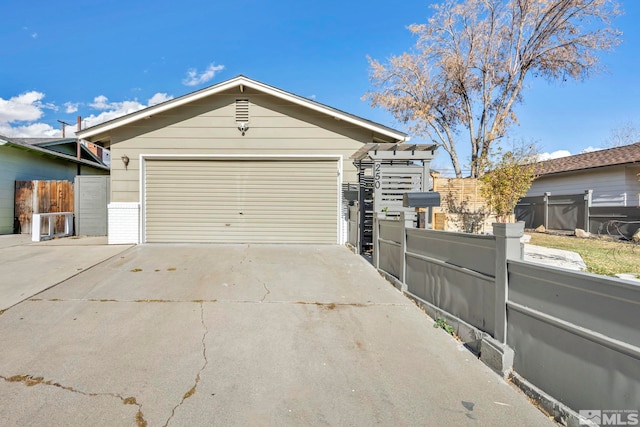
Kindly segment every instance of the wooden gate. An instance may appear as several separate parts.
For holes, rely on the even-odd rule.
[[[36,180],[32,181],[15,181],[15,216],[17,220],[16,228],[20,228],[16,232],[23,234],[31,234],[31,228],[32,214],[37,213],[74,212],[74,190],[73,183],[69,181],[45,181]],[[56,219],[55,229],[64,228],[64,216]]]

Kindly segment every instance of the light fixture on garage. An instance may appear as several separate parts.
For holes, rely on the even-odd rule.
[[[126,154],[122,156],[121,159],[125,167],[125,171],[126,170],[128,169],[128,165],[130,161],[129,157]]]
[[[236,99],[236,124],[243,137],[249,128],[249,99]]]
[[[244,136],[246,131],[248,130],[248,123],[244,122],[238,122],[238,130],[240,130],[242,136]]]

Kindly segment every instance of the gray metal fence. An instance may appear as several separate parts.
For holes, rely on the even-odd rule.
[[[360,217],[360,210],[357,202],[353,205],[349,206],[348,211],[348,228],[347,239],[348,243],[359,251],[360,251],[359,231]]]
[[[436,306],[450,313],[481,330],[493,334],[494,330],[495,294],[495,242],[493,236],[484,236],[470,241],[463,233],[452,233],[444,234],[438,231],[406,228],[406,250],[405,255],[407,292]]]
[[[622,236],[629,239],[640,227],[640,208],[636,207],[610,206],[592,206],[592,193],[590,189],[583,194],[567,195],[555,195],[547,194],[543,196],[524,197],[518,203],[515,209],[516,220],[524,222],[526,228],[533,229],[543,225],[546,229],[572,231],[579,228],[595,234]]]
[[[420,303],[446,314],[446,319],[476,328],[480,335],[504,346],[503,353],[513,352],[512,367],[514,372],[576,412],[585,409],[637,410],[640,394],[640,286],[628,281],[585,273],[576,272],[522,261],[522,246],[519,241],[525,224],[494,224],[495,237],[410,228],[410,221],[376,218],[374,226],[374,265],[393,279],[403,291]],[[472,346],[483,353],[492,346]]]
[[[518,261],[509,261],[508,343],[515,351],[514,368],[518,373],[568,406],[577,410],[596,408],[616,410],[639,409],[640,397],[640,292],[640,286],[625,281]]]

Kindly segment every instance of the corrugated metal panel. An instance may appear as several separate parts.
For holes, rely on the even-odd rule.
[[[337,160],[157,160],[146,161],[145,208],[147,242],[184,242],[275,243],[317,243],[334,244],[338,242],[338,193]]]

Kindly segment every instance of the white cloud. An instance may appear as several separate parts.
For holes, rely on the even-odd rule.
[[[595,151],[599,151],[603,149],[604,148],[601,148],[589,146],[590,147],[585,148],[582,150],[581,150],[580,154],[593,152]]]
[[[157,93],[151,97],[147,102],[148,106],[152,106],[173,99],[173,96],[169,95],[166,93]]]
[[[59,136],[60,131],[45,123],[32,123],[42,118],[44,114],[44,110],[48,109],[57,111],[58,107],[50,103],[44,103],[45,94],[37,91],[29,91],[8,99],[0,98],[0,134],[12,137],[52,137]]]
[[[34,32],[35,33],[31,33],[31,37],[34,39],[36,39],[38,37],[38,33]]]
[[[95,110],[102,110],[102,112],[98,114],[92,114],[83,118],[83,127],[90,127],[119,117],[128,114],[138,111],[146,107],[146,105],[142,104],[136,100],[119,102],[109,102],[107,96],[101,95],[94,98],[94,102],[88,105]]]
[[[43,118],[47,110],[58,111],[58,107],[54,104],[42,102],[46,94],[36,91],[30,91],[8,99],[0,99],[0,134],[12,137],[60,137],[62,133],[61,128],[54,123],[52,125],[40,122]],[[63,104],[65,114],[71,114],[78,112],[81,106],[87,106],[95,111],[94,113],[83,117],[83,128],[96,125],[140,110],[174,98],[166,93],[156,93],[145,103],[141,103],[136,99],[117,102],[111,101],[104,95],[96,96],[90,104],[67,102]],[[65,137],[74,137],[76,128],[74,120],[73,125],[65,127]]]
[[[6,100],[0,97],[0,123],[9,123],[19,121],[33,121],[39,119],[44,114],[42,110],[48,107],[40,101],[45,97],[44,93],[34,91],[30,91]]]
[[[111,102],[105,95],[100,95],[94,98],[94,102],[88,105],[94,109],[103,111],[98,114],[93,114],[83,118],[83,128],[97,125],[104,122],[129,114],[168,100],[173,99],[173,96],[163,93],[155,93],[148,101],[146,105],[141,103],[136,99],[127,101],[117,102]]]
[[[10,137],[26,138],[35,137],[61,137],[61,129],[56,129],[45,123],[35,123],[23,126],[11,126],[5,123],[0,123],[0,134]],[[67,128],[67,136],[69,136],[69,128]]]
[[[538,155],[538,161],[543,161],[560,158],[564,157],[571,156],[571,153],[567,150],[559,150],[549,153],[545,152]]]
[[[66,102],[64,105],[65,107],[65,113],[70,114],[74,113],[78,111],[79,103]]]
[[[89,104],[89,106],[95,109],[101,110],[104,109],[109,109],[108,99],[107,97],[103,95],[98,95],[100,96],[95,97],[93,103]]]
[[[212,63],[208,66],[206,70],[201,73],[198,73],[198,70],[194,68],[187,70],[187,76],[182,81],[183,84],[187,86],[195,86],[210,81],[217,73],[225,68],[224,65],[216,65]]]

